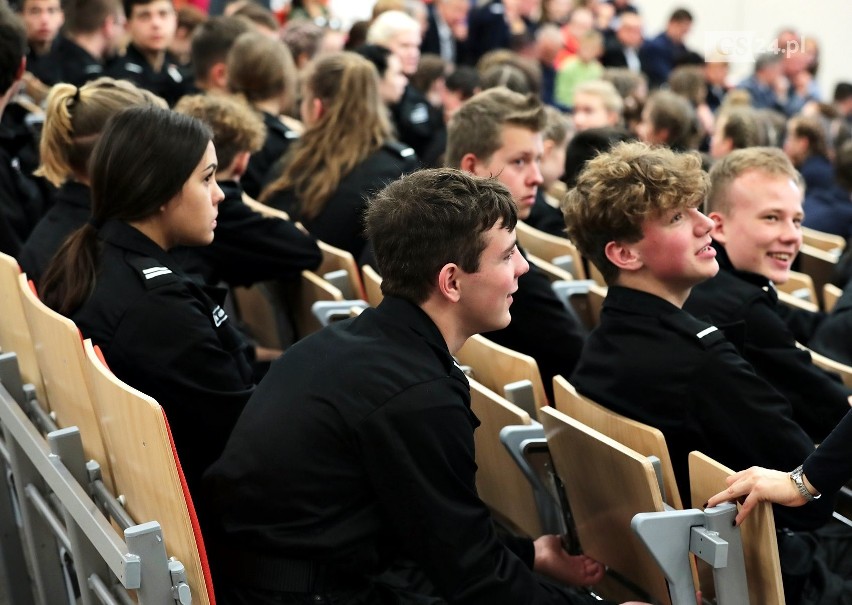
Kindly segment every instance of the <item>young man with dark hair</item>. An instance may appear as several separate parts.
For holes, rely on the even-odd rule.
[[[640,49],[639,55],[643,71],[648,76],[650,88],[658,88],[667,82],[670,73],[678,63],[679,59],[688,53],[684,40],[691,29],[693,20],[691,13],[683,8],[678,8],[672,13],[668,21],[665,31],[653,38],[644,42]]]
[[[123,0],[127,21],[127,29],[130,40],[124,56],[111,65],[107,74],[117,79],[126,79],[166,100],[170,106],[175,104],[179,98],[191,90],[191,82],[178,66],[168,49],[172,42],[177,28],[177,16],[171,0]]]
[[[452,356],[474,333],[505,327],[511,319],[513,296],[527,264],[515,244],[516,208],[508,191],[494,179],[479,179],[451,169],[416,171],[390,184],[370,202],[365,224],[383,279],[384,302],[353,319],[335,324],[294,345],[274,364],[247,405],[222,455],[205,476],[210,502],[217,509],[222,532],[211,541],[217,568],[217,596],[226,605],[318,602],[350,605],[371,603],[546,604],[596,602],[534,575],[532,570],[562,581],[595,583],[603,569],[589,558],[568,556],[556,536],[511,540],[512,550],[498,540],[490,514],[476,493],[473,431],[478,423],[470,409],[469,383]],[[408,577],[396,573],[402,560],[409,561]]]
[[[719,269],[711,238],[714,222],[699,211],[709,185],[698,154],[677,154],[664,147],[653,148],[641,143],[624,143],[588,162],[563,204],[568,233],[583,254],[600,269],[609,286],[598,327],[590,334],[579,363],[570,380],[580,393],[618,413],[659,428],[666,438],[680,492],[689,494],[688,454],[697,449],[733,469],[755,465],[793,469],[814,450],[812,438],[793,420],[790,403],[752,368],[720,329],[682,310],[693,288],[716,275]],[[776,508],[775,517],[787,603],[818,603],[800,596],[822,593],[824,603],[842,603],[850,567],[848,531],[833,538],[829,534],[796,533],[820,529],[831,520],[833,502],[821,499],[795,510]],[[832,577],[823,587],[819,582],[822,571]]]
[[[228,71],[227,67],[228,53],[239,36],[253,30],[249,22],[245,18],[220,16],[211,18],[199,25],[194,33],[191,43],[191,63],[195,76],[195,84],[198,89],[208,93],[212,92],[222,94],[228,94]]]
[[[509,188],[517,208],[518,218],[524,221],[530,216],[539,188],[543,181],[540,164],[543,153],[543,132],[546,126],[545,106],[534,96],[526,96],[498,87],[481,92],[470,99],[457,111],[449,123],[445,165],[460,168],[477,176],[494,177]],[[537,362],[548,397],[552,399],[552,380],[555,375],[570,375],[582,349],[585,330],[555,296],[548,279],[540,270],[533,267],[521,277],[513,308],[513,322],[507,327],[484,335],[501,345],[533,357]]]
[[[60,0],[23,0],[20,5],[20,12],[26,31],[29,50],[27,57],[27,71],[45,85],[50,86],[60,81],[60,74],[57,66],[49,60],[50,54],[64,21],[64,16]]]
[[[59,66],[61,81],[72,84],[78,87],[105,74],[106,65],[115,53],[118,40],[124,32],[125,17],[123,8],[119,0],[68,0],[63,3],[65,11],[65,20],[64,35],[60,36],[50,55],[50,61]]]

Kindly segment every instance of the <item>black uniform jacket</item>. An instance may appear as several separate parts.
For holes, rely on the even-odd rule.
[[[186,273],[192,275],[201,275],[205,283],[213,285],[224,282],[231,286],[247,286],[260,281],[276,279],[286,280],[298,277],[302,271],[316,269],[322,261],[322,255],[314,237],[298,229],[293,222],[261,215],[243,202],[241,185],[234,181],[219,181],[219,185],[226,196],[218,207],[217,226],[215,230],[213,243],[208,246],[176,249],[173,253]]]
[[[849,411],[838,426],[820,446],[804,463],[804,471],[810,483],[822,493],[828,495],[835,493],[852,478],[852,411]]]
[[[277,192],[266,201],[268,205],[285,211],[295,220],[301,221],[310,232],[323,242],[351,252],[355,258],[359,258],[366,242],[363,235],[363,216],[368,198],[389,183],[405,173],[412,172],[418,168],[418,162],[412,148],[390,141],[371,154],[342,178],[336,190],[327,201],[321,212],[312,219],[302,217],[299,208],[299,200],[291,188]]]
[[[106,74],[104,65],[98,60],[77,44],[64,36],[59,36],[57,42],[52,48],[49,54],[50,61],[55,63],[59,69],[61,81],[72,84],[79,87],[88,82]]]
[[[846,365],[852,365],[852,281],[849,281],[844,288],[843,294],[837,302],[831,312],[821,324],[809,343],[812,349]]]
[[[815,442],[821,442],[849,410],[848,396],[852,392],[811,362],[810,355],[796,346],[796,339],[781,316],[776,290],[766,277],[734,269],[721,246],[716,245],[720,269],[716,276],[694,287],[683,309],[699,318],[706,319],[727,332],[733,341],[732,329],[744,336],[741,353],[759,375],[783,395],[792,406],[794,420],[799,423]]]
[[[511,323],[505,328],[482,335],[501,345],[530,356],[536,360],[548,398],[552,401],[552,380],[555,375],[570,376],[578,362],[585,339],[585,328],[570,314],[556,297],[547,276],[531,264],[530,270],[518,279],[518,289],[513,295],[513,302],[510,308]]]
[[[19,259],[19,263],[28,276],[37,284],[52,258],[67,237],[86,222],[91,215],[91,194],[89,186],[71,181],[64,184],[55,194],[53,206],[38,223],[22,247]]]
[[[651,294],[612,285],[604,302],[600,325],[589,335],[578,366],[570,380],[580,393],[618,413],[659,428],[666,438],[679,488],[682,494],[688,494],[688,453],[697,449],[733,469],[742,469],[754,465],[780,469],[794,469],[814,450],[812,439],[792,420],[791,406],[774,388],[758,375],[716,327],[697,319],[668,302]],[[801,508],[775,507],[776,525],[796,530],[812,529],[822,525],[831,515],[833,501],[822,499]]]
[[[44,212],[44,201],[36,183],[23,173],[20,160],[17,156],[21,140],[10,131],[3,129],[0,133],[0,252],[17,257],[24,242]]]
[[[106,360],[113,372],[126,383],[156,399],[166,412],[190,490],[195,490],[203,470],[219,456],[238,417],[254,388],[244,342],[221,307],[224,291],[200,286],[180,273],[174,260],[162,249],[136,229],[122,222],[108,221],[98,232],[102,247],[95,288],[89,298],[71,317],[84,335],[102,348]]]
[[[337,323],[297,343],[275,362],[247,405],[222,456],[205,475],[205,488],[218,512],[228,552],[250,552],[259,556],[304,559],[319,562],[356,576],[375,573],[400,556],[416,561],[448,601],[461,604],[571,603],[558,589],[540,584],[531,572],[532,544],[525,539],[526,564],[497,540],[490,513],[476,493],[473,431],[479,423],[470,409],[469,384],[450,354],[439,329],[419,307],[389,295],[377,309],[368,309],[357,318]]]
[[[124,56],[113,61],[109,66],[105,75],[118,79],[129,80],[141,88],[149,91],[164,99],[171,107],[185,94],[189,94],[193,89],[193,83],[180,68],[172,55],[168,53],[159,72],[155,72],[144,56],[134,45],[130,43]]]
[[[276,175],[270,175],[270,170],[279,163],[288,150],[292,142],[298,140],[299,134],[287,126],[276,116],[265,112],[261,112],[267,131],[266,138],[262,148],[251,156],[246,172],[241,178],[240,182],[246,193],[254,199],[258,199],[264,185]]]

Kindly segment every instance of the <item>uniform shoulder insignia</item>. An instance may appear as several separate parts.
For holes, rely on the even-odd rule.
[[[144,70],[142,66],[135,63],[129,62],[124,63],[124,69],[127,71],[138,74],[142,74]]]
[[[425,123],[429,120],[429,112],[426,103],[417,103],[412,109],[409,114],[409,121],[413,124],[417,125]]]
[[[385,148],[389,150],[396,155],[402,158],[407,158],[412,156],[416,153],[412,148],[402,143],[394,141],[389,141],[384,144]]]
[[[167,284],[179,281],[179,279],[170,268],[163,266],[161,262],[149,257],[137,257],[129,260],[129,264],[138,270],[138,275],[148,290]]]
[[[720,341],[725,340],[725,336],[724,332],[713,325],[709,325],[686,313],[676,313],[663,316],[659,319],[665,324],[687,337],[687,339],[696,341],[704,348],[709,348]]]

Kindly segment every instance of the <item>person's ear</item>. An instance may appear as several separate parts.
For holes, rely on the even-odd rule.
[[[725,220],[725,216],[718,212],[711,212],[707,215],[713,222],[714,224],[711,230],[711,237],[724,246],[726,243]]]
[[[236,177],[240,177],[245,174],[251,155],[249,151],[243,151],[238,153],[237,153],[229,168],[232,175]]]
[[[461,159],[459,168],[464,171],[478,176],[477,169],[480,165],[479,160],[475,154],[471,153],[466,153]]]
[[[616,266],[621,271],[635,271],[641,268],[643,264],[633,245],[621,242],[611,241],[605,245],[605,254],[608,260]]]
[[[460,301],[461,295],[461,289],[459,281],[461,270],[455,263],[447,263],[441,269],[438,275],[437,284],[438,291],[445,300],[455,303]]]
[[[225,90],[227,87],[227,66],[225,62],[216,62],[211,68],[209,74],[209,81],[216,89]]]

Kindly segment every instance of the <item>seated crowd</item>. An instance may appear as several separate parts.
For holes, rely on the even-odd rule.
[[[667,438],[679,490],[689,494],[687,455],[696,448],[735,470],[756,466],[786,471],[805,463],[804,489],[828,495],[797,510],[775,507],[775,520],[787,603],[852,603],[852,531],[831,522],[839,466],[852,403],[852,389],[814,363],[805,346],[847,365],[852,357],[852,246],[832,264],[842,295],[834,308],[812,311],[785,298],[809,229],[852,238],[852,83],[839,83],[831,102],[821,99],[816,79],[820,49],[812,41],[793,53],[758,56],[751,76],[732,87],[726,62],[690,51],[686,44],[693,14],[676,8],[659,35],[644,37],[641,10],[629,2],[377,1],[372,17],[345,30],[325,2],[294,1],[281,13],[256,0],[20,0],[10,9],[0,2],[0,252],[15,258],[49,307],[70,318],[100,349],[116,377],[160,402],[167,415],[208,548],[220,603],[590,603],[605,566],[584,555],[569,554],[558,535],[520,537],[501,531],[476,491],[475,428],[468,380],[453,357],[474,333],[535,360],[549,401],[556,375],[570,380],[580,394],[623,415],[659,428]],[[232,305],[234,288],[273,283],[285,316],[304,271],[318,270],[330,245],[380,273],[384,300],[378,307],[277,348],[261,346]],[[590,274],[607,292],[597,326],[559,299],[550,282]],[[579,251],[572,275],[529,252],[515,229],[520,222]],[[733,478],[730,498],[754,489],[754,498],[799,505],[772,471],[761,469]],[[778,46],[799,32],[778,32]]]

